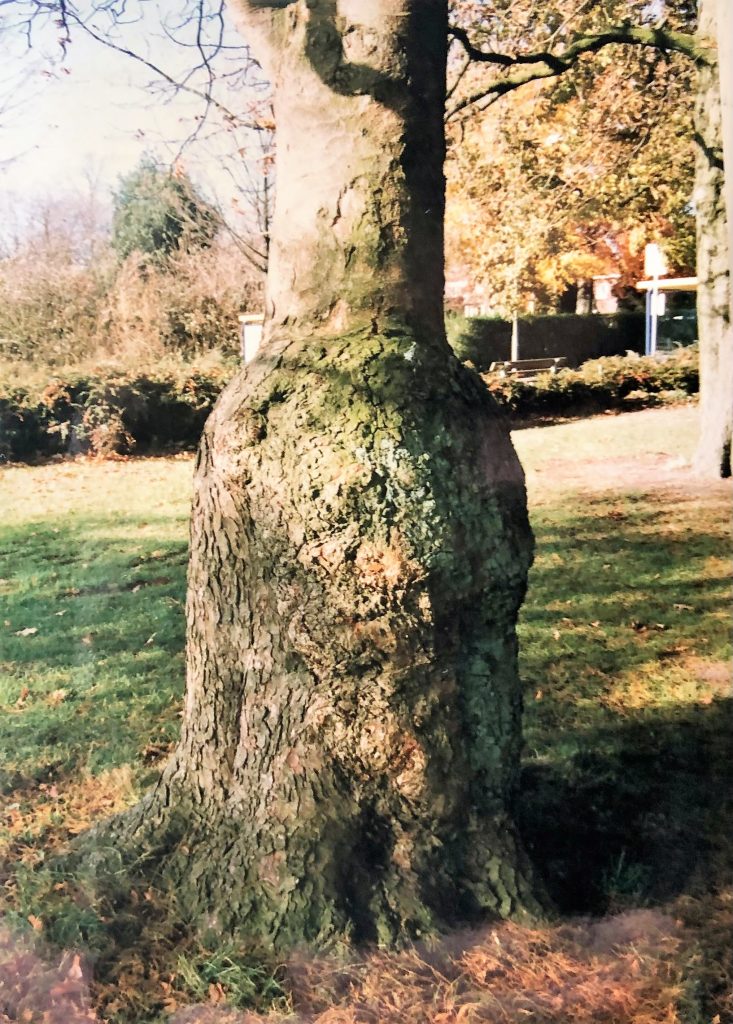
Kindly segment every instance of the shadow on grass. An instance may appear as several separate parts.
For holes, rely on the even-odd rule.
[[[176,710],[183,691],[183,660],[186,542],[176,536],[170,519],[147,516],[144,522],[120,515],[113,521],[103,517],[75,517],[71,523],[36,522],[24,529],[0,529],[0,626],[3,638],[0,665],[0,789],[28,786],[83,769],[95,771],[137,761],[152,736],[162,741],[177,732]]]
[[[709,706],[638,713],[630,720],[619,720],[564,736],[564,743],[576,742],[577,753],[558,764],[528,763],[523,771],[520,825],[525,841],[561,912],[600,912],[660,902],[682,893],[699,894],[730,884],[733,876],[733,795],[731,791],[730,738],[733,733],[733,700],[717,700]]]
[[[723,525],[677,503],[638,502],[630,495],[591,501],[580,516],[576,508],[540,510],[534,525],[539,543],[521,626],[523,675],[528,682],[525,721],[525,756],[519,817],[524,838],[559,908],[565,912],[599,912],[663,901],[678,894],[710,891],[733,881],[733,798],[730,753],[733,730],[733,691],[728,673],[730,585]]]
[[[733,811],[729,756],[733,703],[721,695],[706,705],[676,699],[672,686],[687,655],[716,659],[726,658],[729,582],[720,572],[721,526],[689,519],[630,497],[588,501],[581,515],[577,508],[541,509],[536,516],[537,556],[521,624],[523,673],[529,684],[525,730],[527,750],[519,816],[524,837],[561,911],[596,911],[660,900],[694,887],[724,884],[732,869]],[[35,523],[30,529],[0,531],[0,625],[5,621],[0,679],[0,749],[0,783],[6,791],[74,773],[139,762],[148,743],[163,745],[178,735],[177,709],[183,688],[184,599],[186,543],[168,518],[147,517],[144,523],[122,516],[117,519],[83,517],[63,524]],[[646,705],[624,706],[623,695],[608,699],[615,685],[638,672],[646,672]]]

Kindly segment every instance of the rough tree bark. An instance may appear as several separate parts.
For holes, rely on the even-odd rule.
[[[716,30],[721,96],[721,116],[723,140],[724,162],[726,168],[733,168],[733,5],[723,0],[718,0],[716,7]],[[729,272],[733,273],[731,262],[733,258],[733,172],[725,175],[725,202],[728,231],[728,252]],[[733,323],[733,288],[730,289],[731,305],[730,317]]]
[[[382,942],[486,914],[519,915],[537,908],[510,814],[521,738],[515,626],[532,552],[523,475],[501,419],[481,382],[457,362],[445,340],[443,324],[443,122],[447,29],[447,0],[305,0],[240,3],[237,16],[275,85],[278,132],[278,191],[269,274],[266,342],[259,357],[228,386],[205,429],[195,472],[188,601],[187,690],[181,743],[155,791],[97,841],[161,866],[186,912],[206,927],[244,932],[276,947],[341,934]]]
[[[697,159],[695,197],[697,220],[698,319],[700,343],[700,431],[694,466],[701,474],[712,477],[731,476],[731,435],[733,424],[733,325],[731,321],[731,293],[729,232],[726,214],[722,116],[719,74],[720,63],[711,62],[700,66],[696,107]],[[718,0],[700,0],[698,8],[699,36],[712,42],[716,37]]]

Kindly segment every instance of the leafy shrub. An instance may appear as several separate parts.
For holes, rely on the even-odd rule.
[[[194,448],[198,442],[204,423],[231,371],[223,366],[215,370],[179,372],[164,371],[139,375],[119,372],[96,376],[70,374],[64,380],[56,379],[41,390],[0,384],[0,455],[13,460],[26,460],[57,455],[93,454],[103,457],[176,448]]]
[[[663,359],[636,356],[608,357],[586,362],[577,370],[564,369],[554,374],[543,373],[531,379],[484,374],[483,378],[497,402],[515,419],[584,414],[658,403],[666,397],[677,400],[697,393],[699,389],[698,353],[696,345],[679,349]]]
[[[124,261],[135,251],[153,261],[162,261],[176,251],[189,251],[210,246],[222,223],[216,211],[198,192],[190,179],[183,171],[171,172],[146,156],[134,171],[120,180],[119,188],[114,197],[114,213],[112,229],[112,245],[120,260]]]
[[[225,383],[234,372],[234,365],[222,363],[203,368],[181,362],[138,373],[116,369],[71,372],[35,386],[18,386],[13,375],[0,376],[0,455],[13,460],[87,453],[104,456],[196,447],[206,419]],[[492,394],[513,420],[581,414],[653,404],[667,397],[678,399],[698,392],[697,351],[688,347],[663,360],[636,357],[608,358],[586,363],[579,371],[564,370],[554,375],[546,373],[530,380],[483,376]]]

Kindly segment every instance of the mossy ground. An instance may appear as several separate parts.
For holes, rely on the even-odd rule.
[[[729,758],[733,708],[730,672],[729,485],[697,485],[684,467],[694,445],[695,410],[686,406],[517,432],[514,439],[527,470],[537,554],[521,622],[522,672],[526,683],[524,792],[519,814],[526,840],[562,911],[600,913],[659,907],[686,924],[693,943],[681,985],[665,988],[670,1014],[644,1020],[724,1020],[732,971],[727,937],[733,911],[733,834]],[[190,459],[62,463],[0,470],[0,679],[3,815],[0,836],[3,965],[42,939],[48,960],[61,964],[54,985],[71,986],[77,968],[53,949],[84,950],[97,958],[90,1005],[111,1021],[153,1021],[188,1000],[288,1008],[279,971],[250,951],[213,949],[189,935],[183,921],[172,927],[154,889],[131,893],[127,913],[110,922],[107,908],[90,903],[82,888],[52,874],[47,859],[88,823],[132,802],[148,783],[176,734],[182,692],[186,534],[191,472]],[[30,1003],[12,999],[12,976],[1,966],[8,1019],[20,1019]],[[565,1008],[565,1016],[536,1015],[536,1020],[576,1020]],[[398,961],[379,967],[388,983]],[[639,1020],[629,1009],[612,1020]],[[49,995],[42,1012],[56,1005]]]

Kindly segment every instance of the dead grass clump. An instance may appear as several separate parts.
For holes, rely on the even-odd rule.
[[[599,921],[585,921],[553,928],[529,929],[506,923],[477,931],[466,931],[398,954],[376,953],[344,963],[328,957],[297,956],[285,968],[296,1014],[286,1019],[303,1024],[528,1024],[677,1024],[682,1020],[677,1010],[682,992],[678,966],[682,940],[671,918],[646,909]],[[231,1011],[210,1007],[189,1007],[173,1017],[173,1024],[251,1024],[286,1020],[278,1014],[231,1016]]]
[[[238,315],[246,309],[258,309],[262,301],[262,279],[236,247],[221,240],[207,250],[177,253],[161,268],[131,256],[120,268],[107,248],[100,249],[92,262],[80,261],[74,253],[63,246],[29,247],[0,263],[0,358],[19,361],[27,371],[31,364],[42,365],[49,376],[53,367],[74,366],[91,359],[114,358],[129,369],[174,352],[187,358],[214,349],[237,354],[239,345]]]

